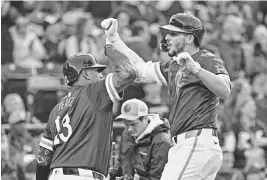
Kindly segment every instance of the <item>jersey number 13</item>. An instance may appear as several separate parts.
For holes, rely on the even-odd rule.
[[[70,137],[72,133],[72,127],[70,125],[70,118],[68,114],[66,114],[63,118],[62,122],[61,120],[62,126],[60,126],[60,116],[57,116],[56,120],[55,121],[57,132],[57,133],[54,139],[54,145],[56,145],[60,144],[60,138],[63,142],[67,142]],[[64,136],[63,132],[60,130],[64,128],[65,128],[67,131],[67,135],[66,132]],[[62,133],[60,133],[61,131]]]

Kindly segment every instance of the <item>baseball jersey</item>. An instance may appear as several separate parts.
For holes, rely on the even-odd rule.
[[[54,152],[53,155],[50,168],[63,167],[79,167],[88,169],[107,175],[111,149],[111,139],[113,124],[112,106],[115,101],[121,100],[121,96],[117,93],[112,81],[113,74],[108,74],[105,80],[99,81],[86,87],[80,86],[75,86],[70,89],[65,97],[55,106],[51,112],[42,138],[39,145]]]
[[[164,84],[169,85],[169,98],[170,112],[169,119],[171,126],[171,134],[172,136],[180,134],[187,131],[199,129],[204,128],[216,128],[215,121],[217,117],[216,113],[219,102],[219,98],[205,86],[199,78],[194,74],[184,67],[179,65],[175,61],[171,60],[164,62],[160,62],[154,65],[155,73],[158,79]],[[224,62],[213,54],[206,50],[200,50],[191,57],[202,66],[201,67],[215,74],[222,74],[229,75],[225,67]]]

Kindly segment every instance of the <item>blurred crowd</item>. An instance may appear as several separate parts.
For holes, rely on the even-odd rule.
[[[182,12],[194,14],[203,21],[206,31],[201,47],[221,57],[224,61],[232,82],[232,93],[229,99],[221,100],[218,111],[218,132],[224,153],[224,160],[216,180],[261,180],[266,176],[267,152],[267,2],[261,1],[131,1],[1,1],[1,63],[2,67],[1,90],[2,95],[1,132],[1,169],[2,179],[18,180],[34,179],[35,166],[34,155],[37,150],[38,140],[52,108],[64,94],[67,87],[62,76],[62,64],[71,56],[78,53],[89,53],[95,56],[99,63],[109,65],[104,74],[112,72],[113,68],[104,53],[105,35],[100,26],[101,21],[109,16],[118,19],[120,37],[125,41],[127,45],[146,61],[165,61],[169,59],[166,53],[162,53],[157,47],[163,36],[158,26],[168,23],[169,18],[175,13]],[[164,117],[168,117],[168,94],[166,88],[151,84],[140,84],[134,83],[126,89],[123,102],[132,98],[142,99],[148,105],[150,113],[158,113]],[[114,128],[114,140],[117,144],[115,149],[119,149],[121,130]],[[118,115],[121,104],[117,104],[114,108],[114,115]]]

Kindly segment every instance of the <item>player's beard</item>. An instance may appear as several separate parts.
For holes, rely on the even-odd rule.
[[[177,43],[174,49],[171,49],[168,51],[168,55],[171,57],[177,56],[179,53],[184,52],[184,51],[186,44],[186,43],[184,39],[183,42],[179,43]]]

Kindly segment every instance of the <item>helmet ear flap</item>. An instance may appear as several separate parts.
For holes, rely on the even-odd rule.
[[[76,81],[79,75],[79,74],[76,70],[76,69],[71,66],[67,63],[67,64],[64,65],[63,70],[64,77],[67,84],[67,85],[71,85],[74,81]]]
[[[165,39],[166,37],[165,35],[164,38],[161,40],[160,45],[160,50],[163,52],[168,52],[169,50],[168,43],[167,45],[167,40]]]

